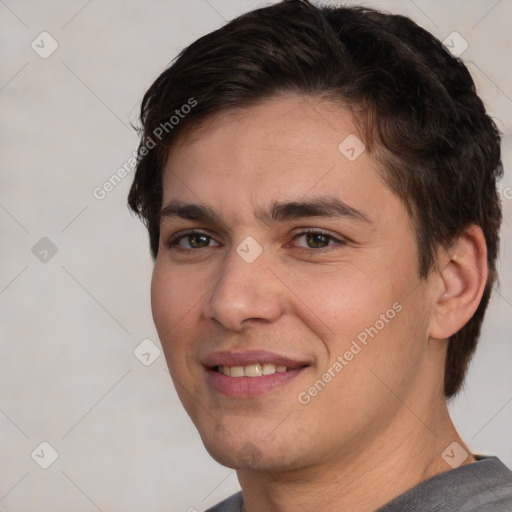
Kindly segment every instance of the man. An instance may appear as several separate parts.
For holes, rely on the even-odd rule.
[[[455,430],[445,404],[460,389],[469,360],[474,351],[494,280],[501,212],[495,185],[501,171],[499,134],[475,92],[473,81],[462,62],[452,57],[435,38],[408,19],[356,7],[316,7],[304,0],[290,0],[246,14],[191,44],[148,90],[142,103],[142,139],[129,205],[147,224],[155,264],[152,283],[153,316],[177,392],[210,454],[220,463],[236,469],[242,491],[210,510],[217,511],[466,511],[512,511],[512,474],[497,458],[474,455]]]

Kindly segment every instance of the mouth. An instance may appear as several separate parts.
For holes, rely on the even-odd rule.
[[[247,398],[263,394],[277,389],[287,384],[311,365],[305,361],[297,361],[290,358],[268,352],[258,351],[250,352],[219,352],[211,354],[207,357],[205,366],[207,371],[211,387],[219,393],[232,397]]]
[[[277,365],[270,363],[258,363],[245,366],[232,366],[222,365],[213,367],[213,370],[218,372],[226,376],[237,378],[244,377],[260,377],[277,373],[283,373],[291,370],[285,365]]]

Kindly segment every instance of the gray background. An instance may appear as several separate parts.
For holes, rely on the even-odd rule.
[[[92,192],[128,161],[138,142],[130,123],[134,123],[144,91],[182,47],[236,15],[265,3],[246,0],[129,1],[97,0],[55,1],[0,0],[0,81],[1,147],[0,224],[1,228],[0,307],[2,338],[0,352],[0,509],[6,511],[178,511],[203,510],[238,489],[235,472],[212,462],[178,401],[162,355],[153,361],[158,349],[151,348],[147,367],[132,352],[147,337],[159,345],[150,312],[149,286],[152,267],[145,230],[129,213],[125,202],[133,172],[100,201]],[[451,406],[456,427],[475,453],[497,454],[512,467],[512,383],[511,360],[512,272],[505,262],[511,261],[512,176],[509,170],[501,184],[505,219],[502,231],[501,286],[492,299],[479,348],[464,391]],[[504,134],[504,164],[511,167],[512,69],[510,63],[512,4],[511,0],[403,1],[380,0],[364,3],[408,15],[443,40],[455,30],[470,44],[463,55],[492,114]],[[60,46],[45,60],[30,47],[33,40],[42,53],[51,49],[51,41],[38,35],[47,30]],[[38,446],[46,440],[59,454],[48,470],[39,466],[52,457],[48,448]]]

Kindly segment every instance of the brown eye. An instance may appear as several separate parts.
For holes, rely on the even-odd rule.
[[[294,237],[292,246],[293,245],[298,248],[307,250],[308,249],[315,249],[319,252],[323,249],[328,250],[338,248],[345,245],[345,240],[341,237],[336,237],[326,232],[315,230],[308,230],[298,234]]]
[[[217,247],[220,245],[214,238],[203,232],[189,232],[187,233],[174,235],[168,242],[168,248],[173,249],[184,250],[201,249],[213,247]]]
[[[308,233],[304,236],[306,236],[306,242],[309,248],[322,248],[328,246],[332,237],[330,237],[321,233]]]
[[[211,237],[205,235],[199,234],[191,234],[186,237],[191,248],[201,248],[208,247],[210,243],[211,239]]]

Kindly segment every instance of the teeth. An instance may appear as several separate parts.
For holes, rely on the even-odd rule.
[[[244,370],[245,376],[252,377],[258,377],[262,375],[262,366],[259,364],[253,364],[245,367]]]
[[[244,367],[240,366],[232,366],[231,369],[230,376],[233,377],[243,377],[244,375]]]
[[[258,363],[245,366],[219,366],[218,371],[224,375],[232,377],[259,377],[263,375],[271,375],[275,373],[282,373],[288,371],[288,368],[284,365],[276,365],[269,363],[260,364]]]
[[[268,375],[276,373],[276,366],[272,364],[265,363],[262,367],[262,371],[263,375]]]

